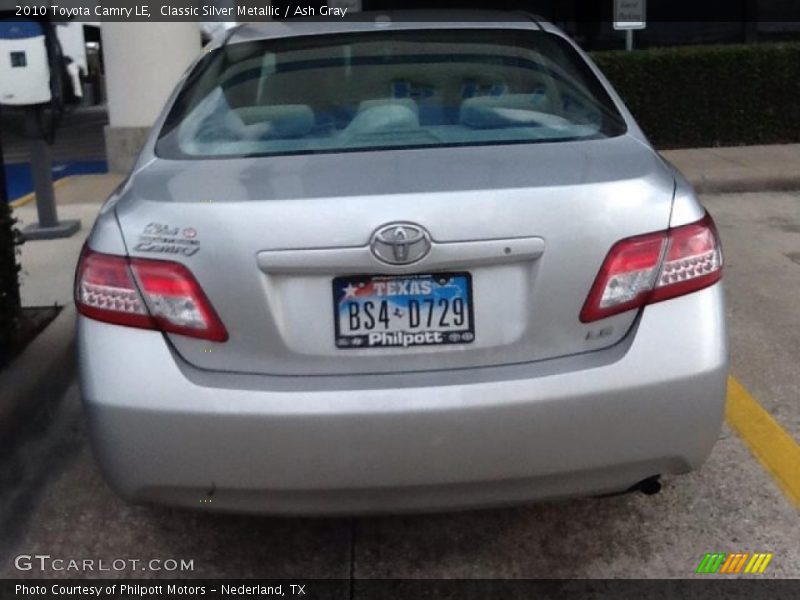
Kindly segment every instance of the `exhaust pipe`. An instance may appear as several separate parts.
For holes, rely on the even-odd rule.
[[[660,482],[660,475],[654,475],[643,480],[622,491],[608,493],[595,496],[597,498],[608,498],[615,497],[635,492],[640,492],[648,496],[654,495],[660,492],[662,488],[662,484]]]
[[[630,488],[630,491],[639,491],[645,495],[649,496],[654,495],[660,492],[662,488],[662,484],[660,482],[660,475],[656,475],[645,479]]]

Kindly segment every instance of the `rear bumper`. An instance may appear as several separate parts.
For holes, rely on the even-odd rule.
[[[81,381],[95,454],[107,479],[119,493],[130,500],[249,512],[330,514],[414,510],[491,505],[549,497],[618,491],[654,474],[684,472],[702,464],[717,439],[722,419],[727,377],[727,348],[722,287],[717,285],[694,294],[646,307],[634,333],[612,349],[528,365],[394,376],[284,378],[214,374],[196,370],[175,356],[160,333],[119,327],[79,318]]]

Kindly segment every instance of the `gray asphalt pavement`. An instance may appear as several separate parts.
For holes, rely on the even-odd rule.
[[[706,552],[774,552],[774,557],[763,577],[800,577],[800,514],[734,432],[725,427],[709,461],[696,473],[666,479],[663,492],[651,498],[638,494],[602,499],[573,499],[512,508],[446,514],[342,519],[286,519],[211,514],[125,504],[108,489],[95,466],[87,440],[77,386],[72,386],[62,399],[52,398],[52,410],[18,440],[11,454],[0,458],[0,577],[74,577],[82,574],[35,570],[21,573],[14,566],[15,555],[40,553],[70,559],[193,559],[195,570],[178,574],[191,577],[341,578],[400,577],[573,577],[691,578]],[[714,196],[704,198],[720,226],[726,256],[733,373],[796,440],[800,439],[800,409],[797,402],[800,383],[800,325],[796,308],[800,290],[800,192]],[[163,577],[177,574],[139,569],[103,574],[114,576]]]
[[[796,440],[800,442],[800,192],[787,193],[718,195],[705,197],[704,202],[716,220],[721,232],[726,265],[728,311],[730,320],[731,356],[733,371],[737,377],[770,413]]]

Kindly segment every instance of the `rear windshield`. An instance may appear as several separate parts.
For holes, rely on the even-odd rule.
[[[160,132],[156,153],[166,158],[257,156],[447,146],[501,144],[603,138],[624,133],[624,121],[586,63],[564,39],[546,32],[506,29],[440,29],[298,37],[231,44],[208,54],[188,78]]]

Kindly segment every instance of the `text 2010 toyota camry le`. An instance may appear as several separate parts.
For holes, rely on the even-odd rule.
[[[385,18],[329,23],[303,21],[241,26],[208,50],[187,72],[154,128],[130,176],[103,208],[80,259],[76,280],[82,388],[96,455],[112,487],[132,501],[276,513],[348,513],[481,506],[564,495],[611,493],[697,467],[706,459],[720,431],[726,383],[727,353],[719,239],[712,221],[684,179],[654,152],[621,101],[587,57],[554,26],[522,16],[501,17],[506,20],[420,22]]]

